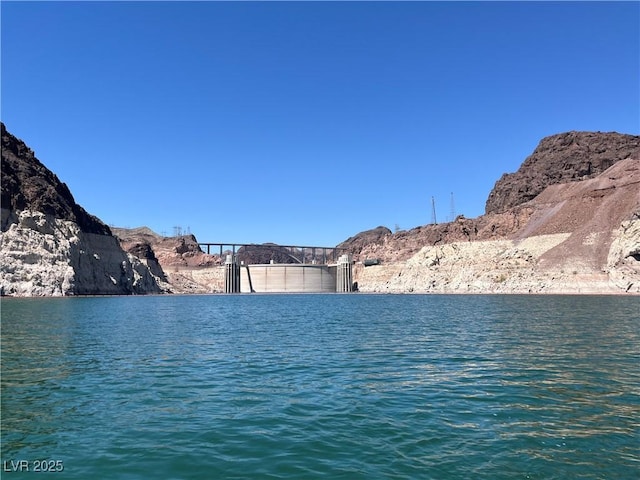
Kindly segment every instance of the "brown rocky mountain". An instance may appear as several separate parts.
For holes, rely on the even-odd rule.
[[[516,173],[503,175],[488,197],[485,215],[470,219],[460,216],[450,223],[422,226],[394,233],[384,226],[356,234],[338,246],[350,250],[356,263],[353,277],[362,292],[508,293],[640,293],[640,137],[613,133],[570,132],[544,138]],[[163,237],[144,227],[136,229],[111,229],[77,205],[66,185],[39,161],[25,143],[11,135],[2,124],[2,228],[0,232],[0,292],[10,295],[130,294],[155,292],[200,293],[224,291],[223,257],[202,252],[194,236]],[[266,244],[242,248],[237,253],[245,263],[294,262],[289,251],[277,245]]]
[[[518,292],[593,293],[640,292],[640,137],[607,133],[568,133],[545,138],[516,173],[503,176],[489,196],[487,214],[471,219],[460,216],[452,223],[422,226],[404,232],[373,234],[377,229],[357,235],[339,245],[353,251],[357,263],[354,277],[363,291],[420,292]],[[361,262],[373,258],[382,260],[382,264],[364,268]]]
[[[16,138],[7,131],[4,124],[0,123],[2,138],[2,192],[1,197],[2,213],[2,231],[7,230],[9,224],[15,221],[15,217],[9,218],[10,214],[18,211],[29,210],[41,212],[59,219],[71,221],[77,224],[83,232],[104,235],[111,235],[110,228],[96,217],[89,214],[80,206],[76,203],[66,184],[62,183],[55,174],[48,169],[35,157],[34,153],[23,141]]]
[[[500,213],[534,198],[550,185],[582,180],[599,175],[618,161],[628,158],[640,150],[640,136],[627,135],[618,133],[584,132],[573,131],[544,138],[533,152],[515,173],[504,174],[496,183],[487,200],[485,209],[486,213]]]
[[[296,258],[300,257],[300,252],[290,252],[286,249],[278,245],[266,243],[268,244],[249,245],[240,247],[238,251],[238,260],[247,264],[256,264],[281,263],[286,264],[299,263]],[[293,254],[297,253],[298,257]]]
[[[344,248],[353,254],[360,254],[366,247],[370,247],[374,245],[383,245],[386,238],[392,235],[391,230],[383,226],[379,226],[373,229],[361,232],[339,244],[338,247]]]
[[[207,255],[200,248],[195,235],[181,235],[173,237],[165,237],[158,234],[146,227],[141,227],[130,229],[113,227],[112,231],[119,240],[123,248],[128,252],[145,259],[156,260],[165,270],[174,267],[184,267],[193,268],[219,265],[223,263],[218,255]]]
[[[0,292],[4,295],[36,296],[40,295],[125,294],[158,293],[162,291],[161,282],[140,259],[123,251],[108,227],[77,204],[67,186],[38,160],[25,143],[9,133],[3,123],[1,127],[2,137],[2,190],[0,247]]]
[[[130,254],[140,257],[156,274],[167,282],[165,286],[165,293],[211,293],[224,291],[224,271],[220,266],[224,264],[224,259],[215,254],[211,255],[204,253],[200,248],[194,235],[183,235],[172,237],[163,237],[145,226],[131,229],[112,227],[112,231],[119,241],[122,248]]]

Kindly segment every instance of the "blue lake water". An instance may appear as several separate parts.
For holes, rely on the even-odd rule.
[[[196,479],[570,479],[637,479],[640,475],[640,298],[615,296],[472,296],[335,294],[331,295],[238,295],[33,299],[3,299],[1,304],[2,472],[8,478],[33,478],[34,468],[62,470],[49,478]]]

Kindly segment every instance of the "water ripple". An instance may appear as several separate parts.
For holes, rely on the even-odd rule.
[[[223,295],[194,297],[87,298],[38,300],[7,299],[2,306],[2,460],[61,459],[66,467],[62,478],[261,478],[427,479],[505,478],[637,478],[639,471],[640,419],[640,327],[638,298],[616,297],[287,295]]]

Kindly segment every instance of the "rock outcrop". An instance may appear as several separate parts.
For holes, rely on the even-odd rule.
[[[68,187],[40,162],[26,144],[9,133],[2,123],[2,191],[0,249],[0,288],[3,295],[31,296],[108,295],[156,293],[162,292],[161,282],[138,257],[124,252],[106,224],[88,213],[76,203]]]
[[[201,250],[195,235],[181,235],[173,237],[167,237],[159,235],[147,227],[141,227],[130,229],[113,227],[112,231],[126,251],[146,259],[157,262],[164,270],[173,267],[207,267],[223,264],[219,255],[207,255]]]
[[[338,245],[338,247],[347,249],[351,254],[360,254],[366,247],[370,247],[376,245],[383,245],[386,238],[392,235],[391,230],[383,226],[378,226],[378,227],[358,233]]]
[[[582,180],[595,177],[619,161],[636,155],[640,148],[640,136],[636,136],[616,133],[586,132],[577,132],[573,131],[543,138],[533,153],[523,163],[517,172],[503,175],[496,183],[487,200],[485,209],[486,213],[500,213],[533,199],[549,185]]]
[[[607,261],[607,272],[612,282],[625,291],[639,291],[638,284],[640,281],[640,212],[636,212],[630,220],[622,223],[619,229],[615,232],[614,237],[609,250]]]
[[[354,281],[363,292],[512,293],[640,293],[640,137],[613,133],[570,132],[545,138],[515,173],[503,175],[487,198],[486,214],[473,219],[460,216],[451,222],[392,233],[387,227],[380,227],[357,234],[337,246],[350,250],[355,261]],[[224,291],[224,253],[204,254],[193,234],[165,238],[144,227],[133,229],[111,229],[77,204],[66,186],[36,158],[32,150],[2,127],[2,197],[0,247],[0,291],[7,296],[169,293],[208,293]],[[292,262],[304,252],[291,252],[277,245],[266,244],[240,249],[236,254],[247,263]]]
[[[209,255],[202,251],[194,235],[183,235],[172,237],[161,236],[145,226],[131,229],[113,227],[112,230],[124,250],[140,258],[148,265],[152,272],[162,272],[162,279],[166,281],[166,293],[178,293],[182,294],[199,293],[216,293],[224,291],[224,271],[221,267],[224,263],[224,259],[218,254]]]
[[[77,224],[83,232],[101,235],[111,235],[110,228],[94,216],[90,215],[80,206],[76,203],[66,184],[62,183],[55,174],[45,167],[35,156],[33,151],[22,141],[7,132],[4,124],[0,123],[2,141],[2,188],[1,192],[2,218],[2,231],[7,231],[9,223],[16,223],[16,212],[28,210],[45,214],[61,220],[67,220]]]
[[[354,277],[361,291],[382,292],[496,293],[640,293],[640,136],[571,132],[545,139],[514,177],[499,181],[488,202],[490,212],[475,219],[460,217],[450,223],[424,226],[386,236],[353,249],[356,266]],[[362,262],[368,258],[382,259],[381,264],[365,267]],[[340,246],[353,244],[351,238]]]

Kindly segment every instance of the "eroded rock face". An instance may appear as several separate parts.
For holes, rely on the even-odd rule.
[[[547,137],[542,140],[532,154],[522,164],[517,172],[503,175],[496,183],[487,200],[485,209],[486,213],[500,213],[533,199],[550,185],[577,181],[597,176],[619,161],[632,157],[638,158],[640,151],[640,136],[612,133],[590,132],[577,132],[573,131]]]
[[[627,292],[631,292],[640,293],[640,211],[636,212],[631,220],[623,222],[616,234],[608,253],[608,257],[607,270],[612,281],[621,289]]]
[[[66,184],[62,183],[55,174],[45,167],[35,156],[33,151],[22,141],[7,132],[4,124],[0,123],[2,135],[2,187],[1,202],[3,210],[2,221],[2,231],[6,230],[11,222],[15,222],[16,218],[11,215],[18,211],[27,210],[47,214],[59,219],[72,221],[78,225],[83,232],[105,235],[111,235],[110,228],[96,217],[91,215],[76,203]]]
[[[339,245],[339,247],[348,248],[355,261],[361,261],[367,258],[374,258],[386,263],[406,260],[419,251],[426,245],[438,245],[456,242],[469,242],[482,240],[501,239],[513,234],[523,227],[528,221],[533,211],[532,207],[522,206],[503,213],[486,215],[476,218],[466,218],[460,215],[452,222],[430,225],[419,226],[409,230],[392,233],[386,228],[386,233],[379,227],[354,236]],[[371,233],[379,230],[380,235],[371,235]]]
[[[338,245],[338,247],[348,249],[353,254],[358,254],[362,252],[365,247],[369,247],[377,245],[383,245],[386,239],[392,235],[391,230],[383,226],[378,226],[378,227],[358,233]]]
[[[114,227],[113,232],[120,242],[123,249],[142,258],[157,262],[165,272],[173,267],[209,267],[223,264],[224,260],[218,255],[208,255],[201,250],[195,235],[184,235],[172,237],[164,237],[154,232],[147,227],[141,227],[130,229]]]
[[[194,235],[185,235],[173,237],[166,237],[158,234],[147,227],[129,228],[115,228],[111,228],[124,250],[139,257],[160,280],[163,287],[167,293],[192,294],[217,293],[224,292],[224,259],[218,254],[207,254],[202,251]]]
[[[162,291],[159,280],[140,259],[123,251],[115,237],[111,235],[109,227],[77,205],[67,186],[40,162],[26,145],[8,132],[2,124],[2,227],[0,235],[0,287],[2,294],[24,296],[103,295],[157,293]]]
[[[51,215],[22,209],[16,215],[17,220],[0,236],[0,282],[4,295],[29,296],[102,295],[160,293],[157,280],[146,265],[138,258],[123,251],[114,236],[83,232],[75,222],[59,219]]]
[[[372,257],[383,259],[382,264],[373,266],[355,265],[354,278],[362,292],[506,293],[640,293],[640,160],[632,157],[617,162],[600,174],[583,180],[549,185],[533,199],[503,212],[486,214],[474,219],[459,217],[452,223],[424,226],[386,236],[382,242],[363,245],[354,256],[356,262]]]

